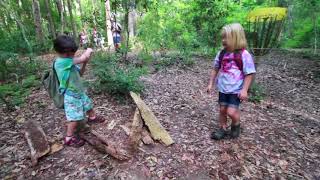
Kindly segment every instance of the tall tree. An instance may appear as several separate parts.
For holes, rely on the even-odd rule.
[[[136,25],[136,18],[137,14],[136,9],[136,5],[135,0],[130,0],[129,8],[128,19],[128,24],[129,36],[130,38],[135,36],[136,32],[135,33]]]
[[[72,4],[71,0],[67,0],[68,6],[68,10],[70,15],[70,19],[72,27],[73,35],[74,39],[77,39],[77,35],[76,26],[73,16],[72,9]]]
[[[38,40],[41,44],[44,42],[44,36],[41,23],[41,15],[39,2],[40,1],[36,0],[31,1],[33,2],[32,4],[34,17],[34,21],[36,32],[36,36]]]
[[[64,26],[65,29],[68,29],[69,26],[70,28],[69,23],[69,21],[67,19],[67,0],[62,0],[63,6],[62,4],[63,9],[64,23],[65,23]],[[63,30],[65,31],[67,30]],[[63,31],[62,33],[64,33]]]
[[[113,44],[113,40],[111,28],[111,17],[110,2],[109,0],[105,0],[105,4],[106,18],[106,29],[107,33],[108,45],[109,48],[113,48],[114,42]]]
[[[52,17],[51,8],[51,4],[50,0],[45,0],[45,4],[47,13],[47,18],[49,22],[50,29],[53,40],[54,39],[56,38],[56,32],[54,22]]]
[[[79,10],[80,14],[81,24],[83,24],[83,16],[82,7],[81,0],[77,0],[77,2],[79,6]]]
[[[21,32],[21,34],[27,46],[29,53],[32,53],[32,48],[28,39],[26,35],[25,28],[25,27],[22,22],[20,18],[21,17],[17,15],[15,11],[8,11],[11,9],[8,4],[10,4],[4,1],[0,1],[0,6],[4,8],[2,9],[7,12],[6,13],[10,15],[14,20],[15,21],[16,21],[17,26]]]
[[[55,0],[59,15],[60,19],[61,28],[60,32],[61,31],[60,33],[63,33],[64,31],[65,24],[64,15],[64,10],[62,0]]]

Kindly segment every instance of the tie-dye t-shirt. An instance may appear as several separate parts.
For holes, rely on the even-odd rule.
[[[241,71],[234,60],[234,53],[225,52],[223,59],[222,57],[223,64],[219,62],[219,57],[220,51],[217,55],[214,60],[213,65],[214,68],[219,69],[219,65],[221,64],[221,67],[217,76],[216,81],[216,86],[218,89],[218,91],[227,94],[236,94],[240,93],[240,92],[243,87],[244,79],[245,75],[251,74],[256,72],[254,63],[253,58],[250,53],[246,50],[242,51],[243,71]]]

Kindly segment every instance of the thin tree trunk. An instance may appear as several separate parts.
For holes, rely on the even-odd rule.
[[[97,25],[96,21],[97,23],[96,18],[97,13],[96,6],[96,0],[92,0],[91,3],[92,1],[93,12],[92,14],[93,18],[93,22],[95,28]]]
[[[54,23],[51,12],[51,4],[50,0],[45,0],[45,2],[47,13],[47,17],[49,22],[51,34],[52,34],[52,38],[55,39],[56,37],[56,32]]]
[[[83,26],[83,21],[82,23],[83,17],[82,7],[81,0],[77,0],[77,2],[79,6],[80,17],[82,26]]]
[[[27,45],[29,53],[32,53],[32,48],[28,40],[25,32],[25,28],[23,24],[22,23],[22,22],[14,11],[9,11],[10,9],[5,2],[1,1],[0,0],[0,5],[4,7],[4,9],[7,13],[11,15],[11,17],[15,20],[18,27],[21,32],[23,38]]]
[[[314,31],[314,54],[318,53],[317,52],[317,22],[316,24],[317,20],[317,17],[315,12],[313,18],[314,23],[313,21]]]
[[[75,22],[73,18],[72,7],[71,0],[67,0],[68,4],[68,9],[70,16],[71,25],[72,25],[73,36],[75,40],[77,39],[77,35],[76,26]]]
[[[41,19],[40,6],[38,0],[33,0],[33,5],[32,3],[34,18],[34,20],[36,32],[36,36],[38,40],[41,43],[39,44],[43,44],[44,40],[44,37],[42,28],[41,23]]]
[[[56,4],[58,11],[60,19],[61,28],[60,32],[61,30],[60,34],[63,34],[64,30],[65,23],[64,20],[63,5],[61,0],[55,0],[56,2]]]
[[[63,4],[62,8],[63,6],[63,10],[64,24],[64,31],[67,31],[65,30],[69,28],[67,27],[71,27],[69,25],[69,21],[67,19],[67,1],[66,0],[62,0]],[[62,33],[64,33],[63,31]]]
[[[129,12],[128,22],[129,36],[130,38],[135,36],[136,32],[135,34],[136,24],[136,15],[135,0],[131,0],[130,3],[131,1],[130,5],[131,5],[129,8],[130,11]]]
[[[110,2],[109,0],[105,0],[105,4],[106,16],[106,26],[107,36],[108,42],[108,46],[109,50],[111,48],[113,48],[114,42],[113,44],[113,40],[111,28],[111,15],[110,6]]]
[[[125,21],[126,37],[126,48],[125,52],[124,59],[127,60],[127,56],[129,49],[128,50],[129,46],[130,35],[129,24],[129,8],[127,3],[125,10],[126,8],[125,17]]]

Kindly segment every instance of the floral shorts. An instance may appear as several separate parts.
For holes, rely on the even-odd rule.
[[[93,104],[90,98],[84,93],[79,94],[68,91],[67,91],[64,96],[64,107],[67,120],[68,121],[77,121],[84,120],[86,116],[86,112],[92,109],[93,109]]]

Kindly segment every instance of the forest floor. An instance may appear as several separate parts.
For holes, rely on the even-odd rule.
[[[320,61],[305,59],[300,54],[277,51],[262,58],[255,81],[262,86],[266,94],[264,100],[260,103],[244,102],[241,107],[241,114],[242,133],[239,139],[230,140],[214,141],[210,139],[210,133],[218,127],[218,115],[217,94],[209,95],[205,93],[211,65],[210,59],[199,57],[194,57],[196,62],[193,68],[184,69],[174,66],[157,72],[143,78],[146,88],[143,98],[175,141],[173,145],[166,147],[159,142],[152,145],[142,145],[132,159],[122,162],[100,153],[87,144],[79,149],[65,147],[61,150],[45,157],[41,158],[37,166],[31,167],[30,152],[23,134],[23,122],[30,120],[37,120],[44,130],[52,144],[60,144],[65,132],[65,120],[63,111],[56,109],[43,89],[35,89],[29,97],[25,106],[11,112],[0,109],[0,121],[1,125],[0,138],[0,178],[9,179],[179,179],[197,180],[202,179],[320,179]],[[90,127],[108,138],[120,147],[125,146],[128,141],[128,137],[122,127],[127,126],[132,122],[135,106],[132,102],[120,103],[108,95],[102,95],[90,94],[94,101],[97,112],[105,116],[107,122]]]

